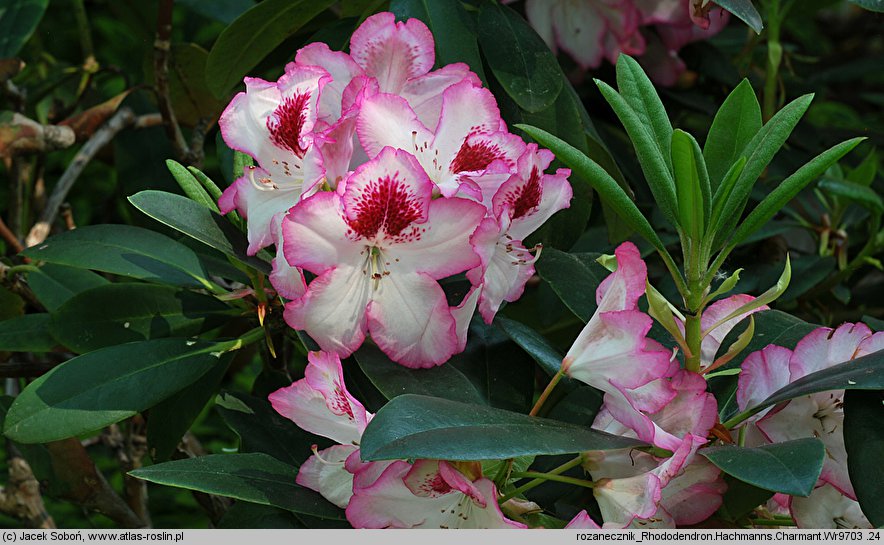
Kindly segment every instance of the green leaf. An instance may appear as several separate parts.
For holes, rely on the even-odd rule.
[[[536,265],[536,269],[541,278],[547,281],[565,305],[579,318],[587,323],[597,309],[596,298],[596,288],[611,273],[606,269],[596,262],[597,254],[571,254],[548,248]]]
[[[881,423],[884,418],[884,391],[867,391],[853,390],[846,393],[844,403],[844,438],[847,455],[847,462],[850,479],[863,512],[875,528],[884,526],[884,469],[879,461],[884,444],[884,427]]]
[[[623,125],[635,149],[641,167],[648,185],[663,215],[673,225],[678,225],[675,182],[671,169],[670,143],[671,137],[667,138],[665,144],[657,141],[653,128],[648,125],[648,120],[639,116],[627,101],[610,86],[599,80],[595,80],[599,89]]]
[[[364,345],[353,354],[360,368],[370,380],[388,400],[404,394],[418,394],[471,403],[488,404],[483,395],[467,377],[455,366],[448,364],[426,369],[412,369],[393,362],[375,346]]]
[[[884,13],[884,0],[849,0],[850,2],[855,4],[867,10],[880,13]],[[876,524],[876,526],[880,526],[880,524]]]
[[[696,245],[701,240],[705,227],[705,217],[709,208],[709,199],[708,176],[705,177],[705,188],[701,188],[700,171],[706,172],[702,156],[696,155],[694,149],[695,141],[691,135],[677,128],[672,134],[671,149],[673,170],[675,178],[679,225]]]
[[[560,371],[563,357],[542,335],[525,324],[499,316],[496,316],[494,323],[500,328],[536,361],[547,374],[552,377]]]
[[[91,271],[78,268],[46,263],[37,270],[28,273],[28,284],[41,304],[50,312],[57,310],[62,304],[75,295],[85,290],[104,285],[110,283],[105,278]]]
[[[673,136],[673,130],[665,109],[653,85],[637,61],[626,54],[619,56],[616,65],[616,77],[619,93],[646,127],[650,129],[651,136],[659,147],[660,153],[671,171],[672,165],[669,160],[670,153],[669,144]]]
[[[795,99],[774,115],[755,135],[745,146],[747,160],[745,166],[731,188],[722,183],[713,197],[713,213],[709,230],[715,237],[714,248],[718,248],[730,237],[732,228],[740,218],[752,188],[758,178],[785,142],[809,106],[814,95],[808,94]],[[719,216],[714,213],[720,211]]]
[[[832,165],[853,149],[865,138],[859,137],[840,143],[819,155],[784,180],[759,203],[739,226],[730,238],[728,245],[733,248],[752,233],[760,228],[778,212],[796,195],[807,185],[821,175]]]
[[[878,164],[877,150],[873,147],[860,164],[846,175],[846,180],[863,186],[868,187],[873,183],[877,174]]]
[[[137,208],[149,216],[229,256],[233,257],[266,274],[270,273],[270,265],[259,257],[247,255],[248,243],[244,235],[221,216],[183,196],[152,190],[146,190],[129,197],[129,201]]]
[[[32,382],[16,399],[7,416],[4,431],[8,438],[25,443],[49,442],[90,432],[122,420],[154,405],[197,380],[216,364],[222,352],[230,348],[230,344],[214,343],[173,338],[138,342],[105,348],[72,359]]]
[[[390,4],[390,11],[396,14],[397,20],[406,20],[410,18],[417,18],[427,24],[435,39],[436,65],[443,66],[458,62],[464,62],[487,84],[480,56],[476,32],[476,22],[460,1],[448,2],[441,2],[429,0],[392,0]]]
[[[791,278],[791,267],[789,254],[787,252],[786,261],[783,272],[775,285],[756,298],[732,311],[728,314],[715,322],[707,329],[703,333],[703,337],[724,323],[740,315],[751,311],[772,302],[785,292],[789,285]]]
[[[511,411],[527,413],[533,404],[535,367],[533,360],[506,335],[494,326],[485,324],[479,316],[473,318],[468,331],[468,341],[464,351],[453,356],[445,366],[451,365],[461,371],[474,385],[491,406]]]
[[[844,180],[823,177],[818,183],[818,187],[828,193],[855,203],[877,214],[884,212],[884,202],[874,189],[860,184]]]
[[[240,452],[262,452],[294,467],[298,467],[311,456],[311,445],[321,441],[315,436],[302,430],[292,421],[282,416],[274,409],[266,398],[259,398],[240,393],[227,392],[219,395],[216,400],[216,408],[226,423],[240,438]]]
[[[50,314],[46,313],[38,313],[36,314],[28,314],[0,321],[0,352],[49,352],[59,344],[49,333]]]
[[[616,181],[601,167],[577,149],[547,132],[532,126],[522,125],[516,127],[524,131],[543,146],[549,148],[557,157],[561,161],[578,175],[589,181],[592,186],[630,227],[649,242],[660,252],[668,255],[665,247],[653,228],[634,203]]]
[[[0,59],[15,57],[36,29],[43,16],[48,5],[48,0],[3,0],[0,4]]]
[[[878,319],[867,315],[862,316],[862,321],[871,328],[874,332],[884,331],[884,320]]]
[[[712,190],[717,190],[725,178],[726,172],[744,153],[747,144],[758,132],[762,126],[762,118],[760,106],[752,86],[747,79],[743,79],[727,97],[715,116],[704,146],[703,151],[710,178]]]
[[[83,292],[71,298],[54,313],[49,325],[50,333],[63,345],[78,353],[83,353],[105,347],[129,342],[175,336],[182,337],[191,336],[220,325],[238,312],[213,297],[170,286],[133,283],[120,283],[101,286]]]
[[[673,307],[666,299],[650,282],[646,280],[646,292],[648,304],[648,314],[655,320],[670,334],[683,349],[686,348],[687,344],[682,331],[676,322],[673,311]],[[683,324],[684,319],[681,316]]]
[[[129,475],[154,483],[228,497],[247,502],[278,507],[289,511],[323,518],[336,519],[342,518],[342,511],[316,493],[295,484],[297,469],[266,454],[254,453],[250,454],[220,454],[173,461],[131,471]]]
[[[745,448],[731,445],[715,446],[700,450],[701,454],[726,473],[742,481],[766,490],[805,497],[810,495],[819,477],[826,454],[824,445],[818,438],[806,438],[786,442],[770,444],[755,448]]]
[[[196,381],[151,408],[148,417],[147,434],[148,450],[154,463],[170,459],[183,436],[198,417],[207,403],[214,397],[229,366],[232,358],[232,354],[224,354],[215,365]]]
[[[187,197],[219,214],[219,210],[216,203],[207,192],[203,186],[189,170],[179,163],[169,158],[166,162],[167,167],[184,192]]]
[[[199,182],[210,196],[214,205],[219,200],[223,192],[208,176],[198,169],[192,166],[187,167],[187,169]],[[217,204],[213,210],[218,211]]]
[[[703,304],[714,300],[718,297],[727,293],[734,289],[738,282],[739,282],[740,274],[744,269],[740,268],[736,270],[721,283],[716,290],[706,297]]]
[[[763,28],[763,22],[761,16],[756,9],[750,0],[716,0],[715,3],[736,16],[744,22],[758,34],[760,34]],[[859,0],[863,2],[868,0]]]
[[[550,107],[534,113],[528,112],[518,107],[515,102],[503,95],[499,100],[502,114],[510,124],[522,123],[534,126],[553,134],[595,160],[613,176],[621,176],[617,180],[621,185],[625,183],[614,162],[601,142],[593,141],[589,134],[592,127],[581,101],[570,84],[566,82],[562,91]],[[530,245],[539,240],[546,248],[555,248],[566,249],[572,247],[586,227],[592,209],[593,199],[592,187],[586,179],[575,172],[568,178],[574,192],[569,207],[556,213],[530,238]],[[557,162],[553,164],[553,169],[561,166]]]
[[[724,474],[724,480],[727,486],[727,489],[722,499],[722,505],[718,512],[727,520],[735,522],[750,514],[757,507],[765,503],[773,496],[773,492],[746,483],[729,475]]]
[[[232,23],[223,30],[209,53],[206,65],[206,79],[210,90],[218,97],[224,97],[232,87],[240,83],[245,75],[286,39],[334,3],[334,0],[264,0],[241,15]]]
[[[643,445],[637,441],[558,421],[534,417],[490,407],[416,395],[403,395],[393,399],[378,412],[366,429],[361,442],[361,455],[364,460],[378,460],[420,458],[455,460],[477,460],[500,459],[519,456],[563,454],[587,451],[626,448]]]
[[[537,112],[551,106],[563,88],[563,77],[556,59],[543,40],[525,20],[510,8],[494,2],[483,2],[480,8],[478,21],[479,41],[486,60],[493,73],[509,96],[513,98],[520,107],[529,112]]]
[[[125,225],[103,224],[83,227],[61,233],[50,238],[43,243],[26,249],[22,254],[33,260],[101,271],[144,280],[190,287],[206,287],[211,285],[201,262],[193,251],[168,237],[146,229]],[[179,197],[189,202],[185,197]]]

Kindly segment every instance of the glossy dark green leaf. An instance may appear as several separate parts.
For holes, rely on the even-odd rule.
[[[499,459],[520,456],[562,454],[586,451],[625,448],[642,445],[637,441],[558,421],[534,417],[490,407],[416,395],[403,395],[393,399],[377,413],[365,431],[361,445],[362,459],[369,460],[428,458],[455,460],[476,460]]]
[[[71,359],[30,383],[16,399],[7,416],[4,433],[13,440],[25,443],[46,442],[62,439],[93,431],[131,416],[160,402],[198,379],[216,364],[223,351],[233,348],[230,343],[213,343],[172,338],[131,343],[105,348]]]
[[[68,266],[46,263],[37,270],[28,273],[28,285],[42,305],[50,312],[57,310],[61,305],[76,294],[89,289],[108,284],[108,280],[92,271]]]
[[[49,333],[50,314],[46,313],[37,313],[35,314],[28,314],[0,321],[0,352],[49,352],[59,344]]]
[[[865,138],[859,137],[843,142],[818,155],[784,180],[759,203],[739,226],[730,238],[728,242],[729,247],[734,247],[747,237],[753,232],[759,229],[766,223],[806,186],[826,171],[831,165],[835,163],[860,143]]]
[[[44,243],[28,248],[22,253],[33,260],[101,271],[149,281],[192,287],[204,287],[210,284],[203,266],[193,251],[170,238],[155,232],[135,226],[103,224],[83,227],[64,232],[49,238]]]
[[[151,408],[148,417],[147,435],[148,449],[153,462],[167,461],[172,456],[183,436],[190,428],[208,402],[215,396],[232,359],[232,354],[225,354],[203,375],[194,382]]]
[[[722,504],[719,510],[719,514],[727,520],[735,522],[750,514],[754,509],[761,505],[766,503],[775,493],[744,482],[724,473],[724,480],[727,486],[727,489],[722,499]]]
[[[390,11],[396,14],[398,20],[406,20],[410,18],[416,18],[424,22],[432,32],[435,41],[436,61],[437,67],[459,62],[465,63],[486,83],[478,45],[475,20],[459,1],[445,2],[430,0],[392,0],[390,4]]]
[[[264,0],[241,15],[222,32],[211,49],[206,66],[206,80],[211,91],[218,97],[222,97],[283,41],[335,2],[331,0]]]
[[[217,213],[219,210],[215,201],[208,193],[201,183],[197,179],[193,173],[182,165],[174,160],[169,159],[166,162],[167,167],[187,197]]]
[[[806,438],[786,442],[770,444],[755,448],[747,448],[730,445],[718,446],[702,449],[700,453],[724,472],[742,481],[766,490],[805,497],[810,495],[819,477],[826,454],[824,445],[818,438]]]
[[[583,153],[598,161],[607,171],[620,176],[617,183],[623,183],[622,177],[613,160],[602,143],[593,141],[588,135],[591,124],[583,106],[570,83],[566,82],[562,91],[551,106],[537,112],[527,112],[507,97],[499,97],[502,116],[511,124],[528,124],[539,128],[560,138]],[[531,243],[540,242],[547,248],[567,249],[573,246],[585,228],[592,209],[593,199],[592,187],[586,179],[575,172],[569,178],[573,193],[569,207],[553,215],[531,238]],[[551,167],[556,168],[561,166],[557,160]]]
[[[236,315],[236,311],[214,297],[171,286],[134,283],[118,283],[101,286],[79,293],[67,301],[53,314],[49,325],[50,333],[63,345],[78,353],[83,353],[109,346],[129,342],[175,336],[184,337],[194,335],[222,324]]]
[[[847,462],[850,479],[862,510],[874,527],[884,526],[884,467],[881,463],[881,454],[884,450],[884,391],[872,391],[852,390],[846,392],[844,406],[844,438],[847,455]]]
[[[255,0],[178,0],[178,4],[183,5],[194,11],[208,18],[216,20],[225,24],[230,24],[241,14],[255,5]]]
[[[1,0],[0,5],[0,59],[11,58],[16,56],[35,30],[43,17],[48,5],[48,0]]]
[[[873,316],[864,315],[861,320],[868,325],[873,331],[884,331],[884,320],[872,317]]]
[[[260,398],[240,393],[226,392],[216,398],[216,407],[226,423],[240,438],[240,452],[262,452],[294,467],[298,467],[311,456],[311,445],[317,443],[324,445],[324,440],[300,429],[295,423],[276,412],[266,398]]]
[[[471,322],[468,333],[468,341],[464,351],[453,356],[444,366],[453,366],[462,372],[474,385],[491,406],[512,411],[526,413],[530,410],[533,403],[535,367],[533,359],[520,348],[505,334],[495,327],[485,324],[481,317],[475,316]]]
[[[487,404],[487,401],[473,383],[456,367],[448,364],[426,369],[411,369],[393,362],[375,346],[364,345],[353,354],[360,368],[376,387],[388,400],[404,394],[418,394],[470,403]]]
[[[542,258],[537,262],[536,269],[541,278],[547,281],[565,305],[579,318],[585,322],[589,320],[597,308],[596,299],[596,288],[611,273],[595,261],[599,254],[571,254],[552,249],[544,251]]]
[[[129,197],[129,201],[137,208],[149,216],[227,255],[232,256],[266,274],[270,273],[270,264],[257,257],[247,255],[248,243],[244,235],[221,216],[183,196],[159,191],[146,190]]]
[[[493,2],[483,2],[480,7],[478,23],[479,42],[488,64],[495,76],[507,93],[511,97],[527,112],[537,112],[551,106],[563,89],[563,78],[557,60],[542,39],[526,21],[509,7]]]
[[[530,355],[548,375],[553,376],[557,374],[561,368],[563,357],[541,334],[528,326],[517,321],[498,316],[494,323],[504,331],[517,344]]]
[[[867,10],[876,12],[880,13],[884,13],[884,0],[848,0],[851,2]]]
[[[747,144],[762,127],[761,109],[753,88],[747,79],[743,79],[725,100],[716,114],[703,148],[703,154],[705,158],[709,174],[712,190],[715,191],[722,182],[727,171],[736,160],[742,155]]]
[[[248,454],[218,454],[168,462],[132,471],[130,475],[154,483],[203,492],[258,504],[274,506],[296,513],[301,513],[323,518],[339,519],[343,517],[343,512],[316,493],[295,484],[297,469],[266,454],[252,453]]]
[[[720,0],[715,3],[733,14],[744,22],[758,34],[760,34],[763,28],[763,22],[761,16],[754,6],[751,0]]]

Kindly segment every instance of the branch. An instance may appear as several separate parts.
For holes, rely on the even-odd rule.
[[[2,219],[0,216],[0,236],[10,245],[16,254],[24,250],[24,247],[13,232],[11,231]]]
[[[61,205],[75,182],[85,167],[98,151],[111,141],[114,136],[124,128],[132,124],[137,119],[130,108],[121,108],[107,123],[94,133],[78,152],[57,183],[38,222],[31,229],[26,239],[26,246],[29,247],[41,243],[48,235]]]
[[[49,529],[57,528],[53,519],[46,510],[40,492],[40,485],[27,462],[19,456],[9,458],[9,480],[6,488],[0,488],[0,511],[13,517],[24,521],[28,528]]]
[[[172,20],[174,0],[161,0],[158,8],[156,36],[154,44],[154,77],[158,106],[163,119],[165,132],[175,151],[178,159],[186,163],[190,163],[191,152],[181,130],[171,103],[169,83],[169,56],[171,45]]]
[[[145,524],[120,497],[108,483],[77,438],[70,438],[64,440],[47,443],[46,446],[49,451],[53,472],[61,486],[65,489],[64,498],[72,501],[88,509],[94,510],[105,515],[124,528],[143,528]]]
[[[146,426],[144,420],[139,414],[128,420],[129,425],[125,434],[120,430],[120,426],[115,424],[110,426],[101,437],[107,446],[114,450],[123,476],[123,496],[127,504],[146,526],[150,527],[151,523],[150,514],[147,504],[148,498],[147,481],[130,476],[129,472],[142,467],[143,458],[147,452]]]
[[[0,285],[12,292],[18,295],[39,311],[45,311],[45,307],[39,301],[36,296],[24,280],[20,274],[9,274],[10,267],[0,261]]]
[[[19,113],[4,112],[0,117],[0,156],[11,156],[46,152],[69,147],[75,143],[75,133],[70,127],[59,125],[43,125]]]

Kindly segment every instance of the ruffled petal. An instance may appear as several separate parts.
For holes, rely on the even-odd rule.
[[[762,305],[756,309],[741,314],[724,322],[713,330],[702,340],[701,349],[701,369],[713,363],[716,355],[722,343],[730,331],[745,318],[754,313],[769,309],[768,305]],[[704,331],[711,327],[720,319],[725,317],[738,308],[756,299],[750,295],[740,294],[717,301],[706,308],[703,312],[701,319],[701,325]]]
[[[430,367],[444,363],[454,352],[458,345],[454,318],[451,313],[444,293],[436,281],[423,274],[393,272],[377,283],[377,287],[372,293],[367,312],[368,326],[373,340],[391,359],[408,367],[417,368]]]
[[[565,527],[565,529],[601,529],[601,527],[591,519],[586,510],[581,510]]]
[[[369,300],[371,285],[361,268],[347,265],[328,270],[311,282],[304,296],[286,304],[284,314],[285,321],[294,329],[306,331],[323,350],[334,353],[342,357],[348,356],[361,345],[368,330],[368,322],[365,315]]]
[[[470,135],[476,134],[498,132],[501,122],[500,112],[494,97],[488,89],[474,86],[471,81],[463,81],[447,88],[443,93],[440,117],[433,141],[432,146],[438,153],[437,159],[440,165],[450,165]]]
[[[353,266],[360,265],[364,260],[364,245],[352,240],[347,235],[349,228],[344,218],[344,212],[340,197],[332,192],[320,192],[296,205],[282,222],[283,246],[285,256],[290,265],[308,270],[314,274],[319,275],[342,264]]]
[[[858,502],[845,497],[834,487],[826,485],[817,488],[807,497],[792,497],[791,504],[791,513],[799,528],[806,529],[869,529],[874,528],[863,513]]]
[[[763,349],[750,354],[741,365],[741,372],[739,376],[736,397],[740,410],[745,410],[760,403],[775,392],[790,383],[790,377],[789,364],[792,354],[791,350],[774,345],[769,345]]]
[[[350,445],[335,445],[310,457],[300,466],[296,480],[297,484],[320,493],[326,499],[340,508],[346,508],[353,493],[353,475],[345,469],[344,462],[354,451],[358,451],[357,447]]]
[[[430,73],[410,79],[405,83],[399,95],[405,98],[417,115],[418,119],[431,131],[435,131],[440,116],[442,105],[442,93],[449,87],[454,84],[466,81],[477,87],[481,87],[482,83],[478,76],[470,70],[469,66],[463,63],[452,63]]]
[[[398,95],[381,93],[365,98],[360,105],[356,123],[356,130],[359,140],[369,157],[375,157],[383,148],[389,146],[420,156],[424,146],[432,140],[432,133],[421,122],[406,100]]]
[[[342,114],[342,97],[344,89],[348,86],[354,77],[362,74],[362,70],[350,56],[343,52],[331,50],[326,43],[314,42],[307,45],[298,51],[295,58],[296,64],[319,66],[329,73],[332,80],[323,88],[318,107],[318,119],[332,125]]]
[[[357,64],[363,68],[368,75],[377,78],[382,93],[399,93],[408,79],[423,75],[430,71],[435,61],[433,36],[425,24],[417,19],[410,19],[405,22],[396,22],[394,14],[389,12],[382,12],[374,15],[366,19],[353,34],[350,40],[350,53]]]
[[[723,495],[727,488],[719,469],[706,459],[698,456],[694,458],[684,469],[683,473],[673,478],[663,490],[660,505],[672,518],[675,524],[680,526],[697,524],[709,518],[723,504]]]
[[[337,355],[323,352],[309,352],[308,357],[308,365],[305,370],[305,379],[310,386],[324,397],[329,410],[337,416],[345,417],[355,425],[361,434],[368,422],[371,415],[367,413],[363,405],[348,392],[344,384],[343,370],[340,359]]]
[[[813,331],[796,344],[790,364],[791,380],[793,381],[812,373],[854,359],[861,343],[867,338],[871,336],[871,330],[863,323],[846,323],[833,330],[829,328],[820,328]]]

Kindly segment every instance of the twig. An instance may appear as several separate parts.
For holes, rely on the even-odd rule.
[[[76,229],[76,224],[73,217],[72,208],[69,203],[66,202],[61,205],[60,209],[60,213],[65,224],[66,230],[72,230]]]
[[[57,183],[38,222],[30,230],[25,243],[27,247],[41,243],[48,235],[52,224],[57,216],[60,206],[75,182],[87,164],[99,150],[109,143],[114,136],[124,128],[132,124],[135,120],[135,116],[131,109],[124,107],[119,110],[107,123],[94,133],[78,152]]]
[[[172,144],[178,159],[186,163],[191,163],[191,152],[181,130],[171,103],[168,70],[174,0],[160,0],[157,19],[156,37],[154,44],[154,78],[158,107],[162,116],[167,137]]]
[[[145,526],[143,522],[111,487],[96,466],[78,439],[70,438],[46,444],[55,476],[65,493],[64,497],[83,507],[102,513],[124,528],[141,528]]]
[[[9,274],[10,267],[0,261],[0,285],[12,292],[20,296],[32,306],[39,311],[45,311],[45,307],[41,304],[31,289],[19,274]]]
[[[23,521],[29,528],[52,529],[57,527],[53,519],[46,510],[40,491],[40,485],[27,462],[19,456],[9,458],[9,480],[6,488],[0,488],[0,511]]]
[[[2,219],[0,216],[0,236],[10,245],[16,254],[24,250],[24,247],[11,230],[10,230]]]
[[[129,427],[124,435],[118,425],[111,425],[102,436],[105,443],[115,451],[123,478],[123,496],[127,504],[146,526],[150,527],[151,523],[150,515],[147,505],[147,482],[129,475],[129,472],[142,467],[142,460],[147,451],[146,428],[145,421],[139,414],[129,419]]]
[[[226,513],[232,503],[228,498],[196,491],[192,491],[192,495],[197,502],[209,516],[213,524],[217,525]],[[173,455],[173,459],[182,459],[193,458],[207,454],[198,439],[188,430],[183,437],[178,449]]]

